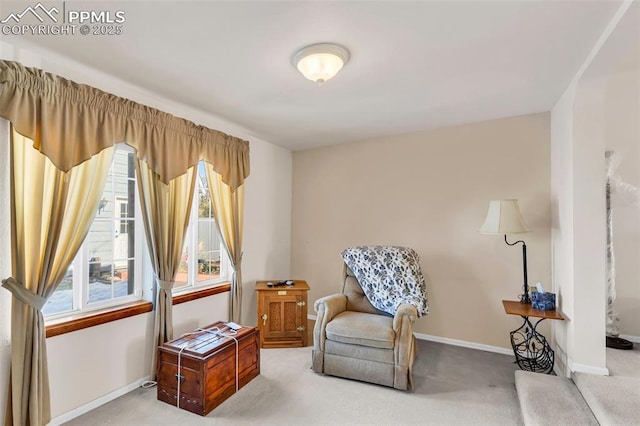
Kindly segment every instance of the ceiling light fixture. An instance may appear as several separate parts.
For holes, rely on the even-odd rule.
[[[307,46],[301,49],[295,53],[292,59],[293,65],[308,79],[321,85],[328,80],[335,76],[340,70],[349,60],[349,53],[347,49],[339,45],[327,43],[320,43]]]

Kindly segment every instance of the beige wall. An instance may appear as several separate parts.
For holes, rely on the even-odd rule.
[[[247,181],[245,203],[243,249],[243,303],[241,313],[243,324],[257,325],[257,300],[255,292],[255,284],[256,280],[275,279],[287,279],[290,273],[291,191],[292,167],[292,151],[267,143],[251,143],[251,174]]]
[[[342,264],[339,253],[349,245],[380,244],[405,245],[417,250],[427,282],[430,314],[416,321],[415,332],[500,347],[509,347],[509,331],[519,326],[521,319],[504,315],[501,299],[516,299],[522,288],[521,246],[508,247],[500,236],[480,235],[478,231],[485,217],[489,199],[519,198],[523,215],[532,232],[521,236],[527,241],[530,283],[540,282],[550,288],[550,214],[549,197],[550,155],[549,113],[540,113],[328,147],[293,153],[292,248],[292,277],[307,280],[311,286],[310,301],[340,291]]]

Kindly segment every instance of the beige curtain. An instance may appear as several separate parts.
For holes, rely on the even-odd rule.
[[[186,173],[173,179],[167,184],[163,183],[157,174],[146,162],[138,160],[136,166],[138,185],[142,208],[147,243],[155,276],[156,288],[154,342],[152,354],[151,377],[155,377],[156,356],[155,348],[160,344],[173,339],[172,318],[172,290],[175,276],[179,269],[183,244],[188,225],[197,175],[196,167],[190,167]]]
[[[85,193],[88,186],[99,186],[102,168],[108,169],[115,143],[125,141],[134,148],[138,159],[147,163],[159,181],[167,185],[204,160],[231,192],[232,210],[241,212],[241,187],[249,173],[249,142],[240,139],[158,110],[34,68],[28,68],[16,62],[0,60],[0,116],[9,120],[17,132],[32,140],[28,142],[52,163],[45,168],[54,171],[55,177],[33,172],[43,180],[38,184],[29,173],[14,174],[15,187],[26,195],[14,194],[22,199],[15,203],[16,222],[12,224],[14,259],[21,259],[19,267],[14,264],[14,277],[3,284],[14,294],[12,326],[20,352],[12,356],[12,376],[15,380],[11,392],[15,424],[44,424],[49,418],[49,403],[44,345],[44,323],[39,309],[43,301],[52,291],[77,251],[76,239],[68,237],[67,232],[75,232],[79,246],[89,228],[102,188],[92,189],[90,194]],[[241,222],[241,213],[235,220],[225,242],[235,267],[234,280],[239,295]],[[158,251],[157,272],[169,261],[171,254]],[[156,225],[150,219],[146,236],[169,235],[155,229]],[[28,200],[26,194],[40,194],[39,190],[51,194],[41,200]],[[239,321],[239,299],[236,294],[233,314]],[[19,169],[37,170],[29,161],[25,160]],[[182,243],[174,240],[174,250],[181,250]],[[71,176],[88,175],[77,182]],[[155,204],[148,203],[148,210],[156,210]],[[65,253],[58,253],[57,246],[64,247]],[[75,206],[76,200],[81,200],[84,206]],[[170,318],[165,317],[165,323],[170,325]],[[164,297],[172,297],[164,290]],[[216,218],[218,224],[225,220]],[[84,222],[86,212],[88,223]]]
[[[183,174],[202,159],[211,164],[215,170],[223,176],[223,181],[234,188],[240,185],[249,174],[249,143],[243,140],[172,115],[110,94],[89,86],[76,83],[35,68],[27,68],[16,62],[0,60],[0,81],[3,85],[0,95],[0,115],[12,122],[18,132],[34,140],[35,148],[47,156],[60,170],[67,171],[99,152],[119,141],[125,141],[135,149],[138,158],[147,162],[158,175],[162,182],[166,183]]]
[[[6,418],[6,425],[45,425],[51,418],[44,321],[41,309],[64,276],[89,230],[97,209],[112,160],[114,147],[107,148],[65,173],[61,171],[39,152],[33,148],[33,141],[22,136],[12,128],[11,210],[12,232],[12,276],[2,281],[2,285],[13,294],[11,324],[11,364],[9,402]]]
[[[205,167],[212,204],[213,215],[234,270],[231,281],[231,291],[229,305],[229,314],[231,321],[241,323],[242,281],[242,247],[244,200],[244,185],[234,188],[224,183],[222,175],[218,174],[210,164],[205,163]]]

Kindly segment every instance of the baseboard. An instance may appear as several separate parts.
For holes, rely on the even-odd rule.
[[[436,336],[413,332],[417,339],[437,342],[451,345],[469,348],[479,350],[496,353],[508,355],[513,355],[513,350],[511,349],[476,343],[472,342]]]
[[[618,336],[629,341],[636,343],[640,343],[640,336],[622,335]]]
[[[568,359],[568,368],[571,373],[579,372],[592,374],[605,376],[609,376],[609,371],[607,368],[578,363],[574,363],[572,359]]]
[[[59,426],[77,417],[103,405],[121,396],[134,390],[141,386],[143,382],[149,380],[149,375],[128,385],[94,400],[75,409],[56,417],[52,419],[48,426]]]

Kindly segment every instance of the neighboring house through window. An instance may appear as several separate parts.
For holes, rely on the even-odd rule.
[[[92,310],[121,304],[142,299],[142,292],[140,282],[141,260],[141,245],[145,243],[142,226],[135,226],[140,219],[135,173],[135,161],[133,149],[122,143],[116,147],[113,160],[97,212],[88,234],[63,280],[43,308],[43,314],[47,316],[72,312]]]
[[[142,299],[141,273],[142,255],[142,245],[146,244],[137,192],[135,170],[135,155],[132,148],[124,144],[117,146],[98,210],[86,239],[60,285],[44,306],[43,313],[48,318],[55,318],[73,312],[89,311],[123,304]],[[204,167],[200,163],[189,225],[183,247],[181,263],[173,290],[180,293],[228,281],[230,266],[212,212],[212,207]]]

